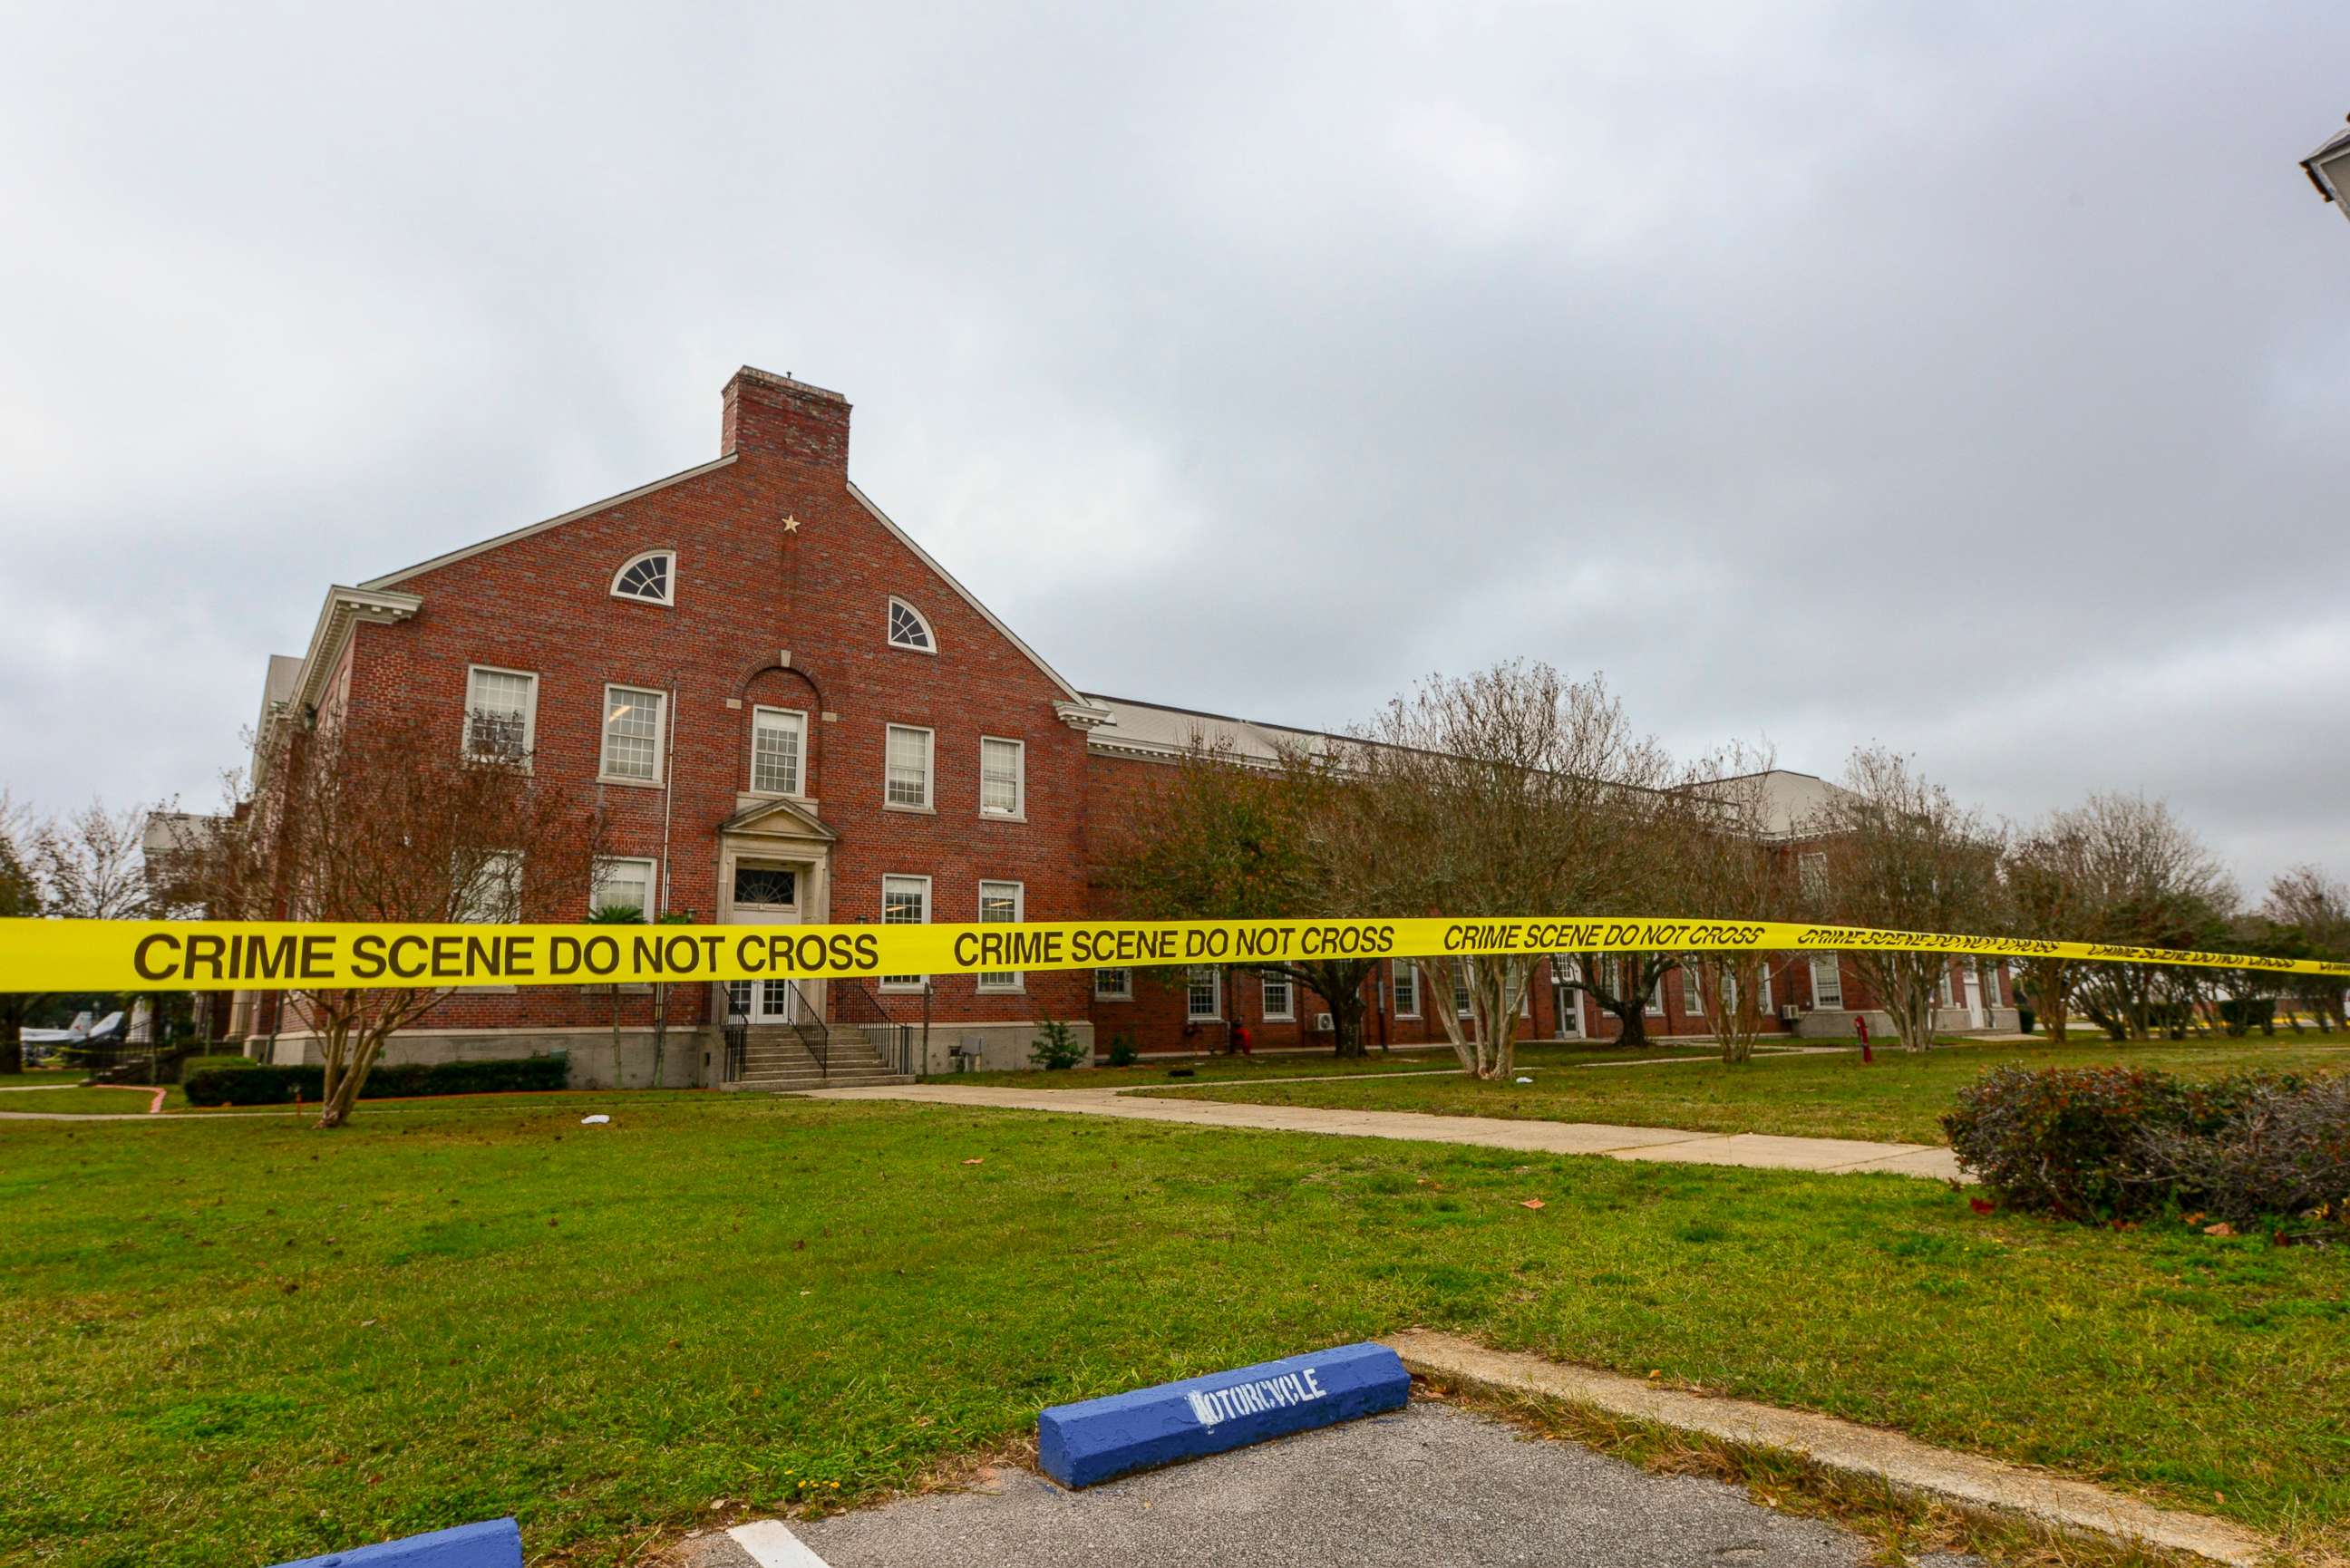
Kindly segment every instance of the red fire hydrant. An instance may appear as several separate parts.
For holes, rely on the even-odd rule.
[[[1854,1024],[1861,1050],[1862,1058],[1865,1065],[1873,1063],[1868,1026],[1865,1014],[1855,1014]]]

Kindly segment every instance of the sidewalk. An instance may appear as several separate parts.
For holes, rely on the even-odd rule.
[[[883,1100],[1108,1116],[1224,1128],[1294,1132],[1470,1145],[1523,1151],[1833,1173],[1888,1172],[1932,1179],[1968,1181],[1948,1148],[1897,1143],[1747,1134],[1718,1135],[1655,1127],[1141,1097],[1121,1090],[1026,1090],[943,1083],[811,1091],[805,1097],[843,1100]]]

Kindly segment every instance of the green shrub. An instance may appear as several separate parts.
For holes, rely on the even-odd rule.
[[[1130,1036],[1122,1033],[1113,1037],[1107,1055],[1108,1064],[1114,1067],[1125,1067],[1132,1065],[1139,1059],[1139,1053]]]
[[[2168,1187],[2178,1203],[2241,1224],[2273,1216],[2316,1214],[2350,1222],[2350,1074],[2333,1074],[2304,1081],[2289,1076],[2242,1079],[2221,1123],[2207,1135],[2162,1128],[2146,1135],[2137,1156],[2148,1176]]]
[[[1039,1025],[1039,1033],[1032,1043],[1031,1060],[1037,1065],[1049,1070],[1066,1070],[1073,1067],[1088,1054],[1087,1047],[1076,1039],[1069,1024],[1047,1018]]]
[[[390,1064],[375,1066],[362,1086],[360,1098],[369,1099],[561,1089],[567,1081],[567,1057],[562,1052],[523,1058],[429,1064]],[[187,1075],[185,1092],[190,1104],[202,1106],[291,1104],[296,1097],[314,1102],[323,1096],[324,1067],[317,1065],[274,1066],[243,1062],[237,1065],[209,1064]]]
[[[1977,1174],[1990,1196],[2004,1205],[2093,1223],[2188,1207],[2234,1219],[2299,1212],[2324,1205],[2350,1203],[2350,1079],[2338,1075],[2308,1082],[2291,1076],[2245,1075],[2189,1085],[2157,1070],[2120,1067],[2027,1069],[1998,1067],[1960,1092],[1959,1106],[1940,1118],[1961,1167]]]

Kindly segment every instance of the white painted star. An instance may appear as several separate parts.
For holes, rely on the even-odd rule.
[[[784,528],[786,533],[796,533],[801,525],[795,515],[787,515],[783,524]]]

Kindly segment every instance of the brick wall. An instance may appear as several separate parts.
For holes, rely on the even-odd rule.
[[[830,919],[879,921],[884,875],[931,877],[933,920],[975,919],[980,879],[1022,882],[1029,919],[1067,919],[1084,912],[1085,741],[1053,709],[1066,693],[861,504],[847,482],[849,405],[836,395],[747,370],[727,389],[721,437],[733,462],[397,581],[424,607],[405,623],[359,627],[349,652],[349,722],[406,704],[445,713],[452,750],[463,744],[469,666],[488,665],[537,676],[533,769],[596,802],[608,816],[612,854],[660,859],[669,877],[668,907],[711,919],[720,902],[718,831],[749,789],[752,710],[762,704],[806,711],[805,793],[838,839],[830,851]],[[669,691],[676,707],[662,788],[598,780],[607,683]],[[610,992],[536,987],[516,992],[458,994],[441,1004],[419,1029],[609,1023]],[[941,977],[933,1016],[977,1021],[1085,1016],[1086,976],[1029,975],[1021,994],[979,993],[971,977]],[[884,809],[883,734],[891,722],[935,731],[931,810]],[[982,734],[1025,743],[1024,821],[982,816],[978,806]],[[612,577],[629,558],[652,548],[675,551],[673,606],[614,598]],[[889,646],[888,601],[894,594],[917,607],[932,628],[935,654]],[[699,1021],[707,992],[693,986],[671,993],[672,1022]],[[624,1021],[648,1021],[650,996],[626,995]],[[883,994],[892,1012],[919,1016],[920,999]]]

